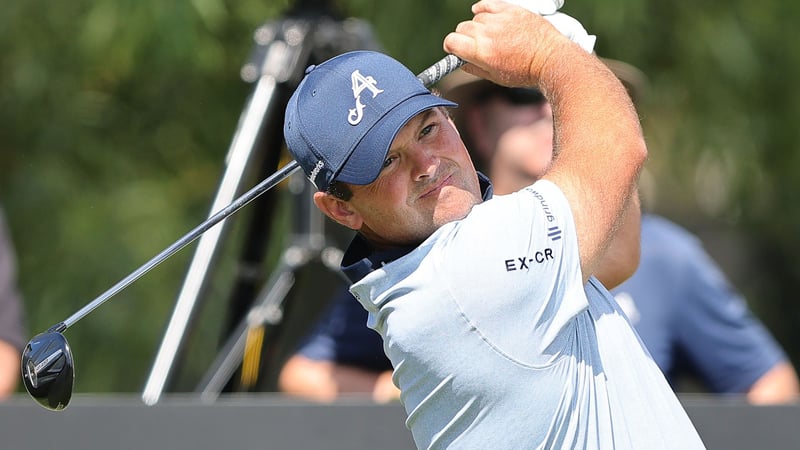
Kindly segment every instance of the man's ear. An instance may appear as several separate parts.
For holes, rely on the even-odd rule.
[[[350,204],[330,194],[323,192],[315,192],[313,198],[315,205],[327,216],[338,223],[354,230],[359,230],[363,223],[363,219],[359,213],[351,208]]]

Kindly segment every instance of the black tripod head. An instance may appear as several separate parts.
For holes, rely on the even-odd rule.
[[[339,54],[354,50],[381,50],[370,26],[364,19],[347,18],[333,6],[332,0],[299,0],[281,19],[265,23],[254,32],[255,47],[240,73],[244,81],[252,83],[265,74],[271,75],[280,83],[287,82],[291,90],[299,83],[308,65],[317,64]]]

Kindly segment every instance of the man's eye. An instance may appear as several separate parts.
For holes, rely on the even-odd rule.
[[[433,124],[431,124],[426,126],[420,131],[420,135],[423,136],[427,135],[431,133],[435,125]]]
[[[387,168],[388,166],[392,164],[392,162],[397,158],[393,157],[388,157],[384,160],[383,164],[383,168]]]

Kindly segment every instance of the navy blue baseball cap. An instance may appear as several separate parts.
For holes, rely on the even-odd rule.
[[[378,177],[391,144],[400,129],[411,119],[419,113],[437,106],[455,107],[456,104],[431,93],[407,67],[387,55],[372,51],[355,51],[339,55],[306,70],[306,74],[287,104],[284,126],[284,136],[288,149],[318,190],[325,191],[333,180],[362,186],[371,183]]]

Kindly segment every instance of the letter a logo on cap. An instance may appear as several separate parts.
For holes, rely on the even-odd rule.
[[[352,88],[354,97],[356,101],[356,107],[349,110],[348,121],[351,125],[358,125],[361,121],[363,117],[363,110],[365,106],[361,102],[360,96],[364,89],[369,89],[372,93],[372,98],[375,98],[376,96],[384,91],[377,88],[375,79],[371,76],[363,77],[358,70],[354,70],[351,75]]]

